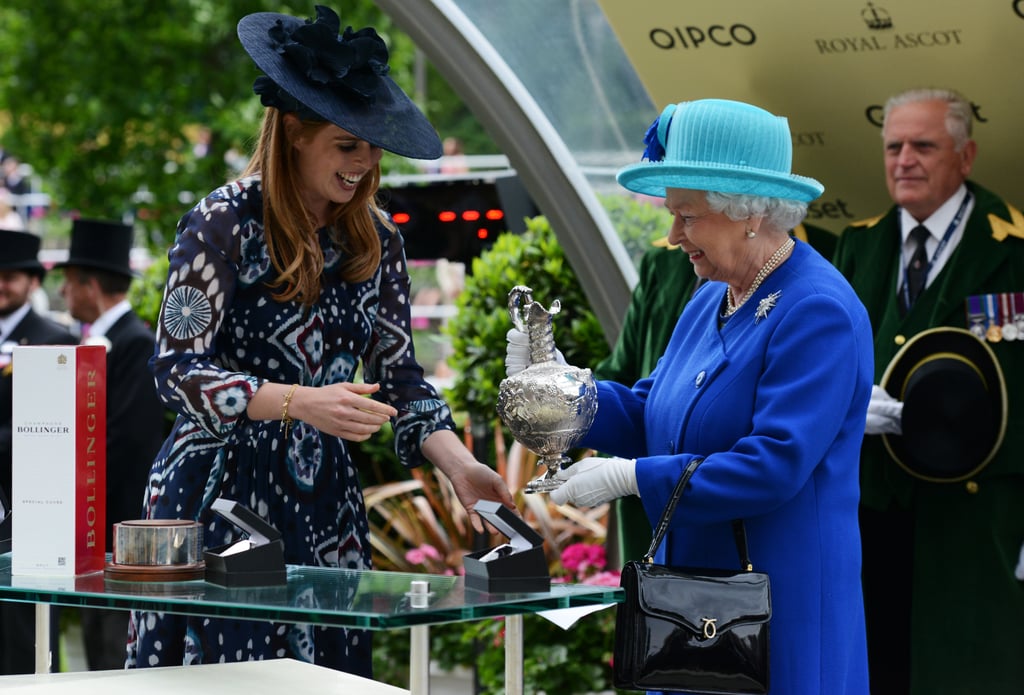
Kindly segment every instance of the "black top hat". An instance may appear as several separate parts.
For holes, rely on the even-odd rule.
[[[987,344],[965,329],[949,327],[938,327],[917,334],[902,347],[887,367],[879,385],[904,403],[902,414],[902,435],[882,434],[886,447],[899,465],[916,477],[935,482],[957,482],[975,475],[989,463],[1001,446],[1007,425],[1007,392],[1005,380],[996,356]]]
[[[389,77],[388,52],[384,42],[372,27],[354,31],[349,26],[340,37],[340,19],[334,11],[317,4],[315,20],[304,20],[284,14],[264,12],[247,15],[238,23],[237,32],[243,47],[267,77],[257,79],[254,88],[265,106],[273,106],[283,111],[326,120],[372,144],[394,153],[416,159],[438,159],[443,153],[439,136],[424,115],[395,82]]]
[[[0,270],[19,270],[34,274],[41,278],[45,277],[45,268],[38,259],[41,240],[37,235],[28,232],[0,229]]]
[[[55,264],[55,267],[77,266],[104,270],[131,277],[136,276],[130,265],[130,256],[133,240],[133,228],[129,225],[111,221],[84,219],[75,219],[72,228],[69,255],[66,261]]]

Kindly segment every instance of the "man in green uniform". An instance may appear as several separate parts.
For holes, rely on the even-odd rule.
[[[687,257],[675,246],[671,246],[663,238],[652,242],[654,246],[641,257],[638,270],[638,283],[634,289],[621,331],[611,353],[593,369],[595,378],[631,385],[650,374],[668,343],[682,310],[698,286],[698,279]],[[651,539],[651,528],[638,497],[627,496],[614,501],[609,526],[608,549],[610,566],[619,566],[631,559],[640,559],[649,547]],[[802,223],[790,233],[799,240],[810,243],[824,258],[831,258],[837,239],[836,235],[827,230]]]
[[[1014,313],[1024,310],[1024,215],[991,192],[968,180],[977,149],[971,137],[972,105],[952,90],[913,90],[888,100],[882,132],[887,185],[895,205],[882,216],[849,227],[841,234],[834,261],[869,310],[875,335],[876,385],[901,346],[923,331],[939,326],[971,329],[993,349],[1009,389],[1008,422],[1004,439],[986,467],[965,480],[938,482],[914,476],[899,466],[880,435],[902,436],[902,404],[877,385],[872,398],[862,456],[861,518],[869,657],[872,694],[947,695],[1020,692],[1024,672],[1024,585],[1013,574],[1024,535],[1024,404],[1020,400],[1024,383],[1024,340],[1017,339]],[[923,276],[923,288],[918,293],[914,276]],[[1000,326],[1013,324],[1002,339]]]

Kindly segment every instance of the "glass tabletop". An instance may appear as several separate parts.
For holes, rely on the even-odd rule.
[[[619,587],[553,583],[547,592],[517,593],[488,593],[465,587],[463,577],[378,571],[363,571],[288,565],[286,586],[227,588],[200,580],[168,582],[133,582],[109,580],[100,572],[70,577],[11,575],[11,553],[0,554],[0,600],[49,603],[59,605],[151,610],[185,614],[275,620],[372,629],[389,629],[528,613],[557,609],[617,603],[623,598]],[[412,581],[428,581],[429,593],[426,607],[412,607],[410,597]]]

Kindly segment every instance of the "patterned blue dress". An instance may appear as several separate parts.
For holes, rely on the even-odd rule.
[[[223,546],[240,538],[237,528],[208,509],[216,497],[242,502],[282,533],[288,564],[365,569],[372,567],[368,523],[357,473],[346,442],[296,420],[286,438],[279,421],[251,421],[246,414],[249,399],[265,381],[319,386],[352,380],[361,361],[363,380],[383,387],[376,395],[399,410],[393,422],[398,456],[407,467],[424,463],[419,444],[434,430],[455,428],[448,408],[424,378],[411,342],[409,288],[402,236],[379,226],[382,262],[369,281],[346,283],[337,275],[342,254],[325,229],[318,233],[325,260],[320,299],[312,306],[272,300],[268,284],[275,276],[264,239],[260,178],[255,176],[220,187],[182,217],[169,256],[170,268],[157,335],[157,353],[151,362],[162,400],[179,414],[174,426],[151,468],[143,518],[189,519],[203,522],[205,547]],[[129,668],[289,657],[370,677],[370,636],[366,631],[141,612],[132,613],[127,658]],[[296,601],[318,601],[298,588]],[[353,595],[357,587],[338,587],[337,591]]]

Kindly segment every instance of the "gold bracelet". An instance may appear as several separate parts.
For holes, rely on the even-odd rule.
[[[285,396],[283,402],[281,417],[281,427],[286,437],[288,436],[293,419],[288,413],[290,402],[299,384],[293,384]]]

